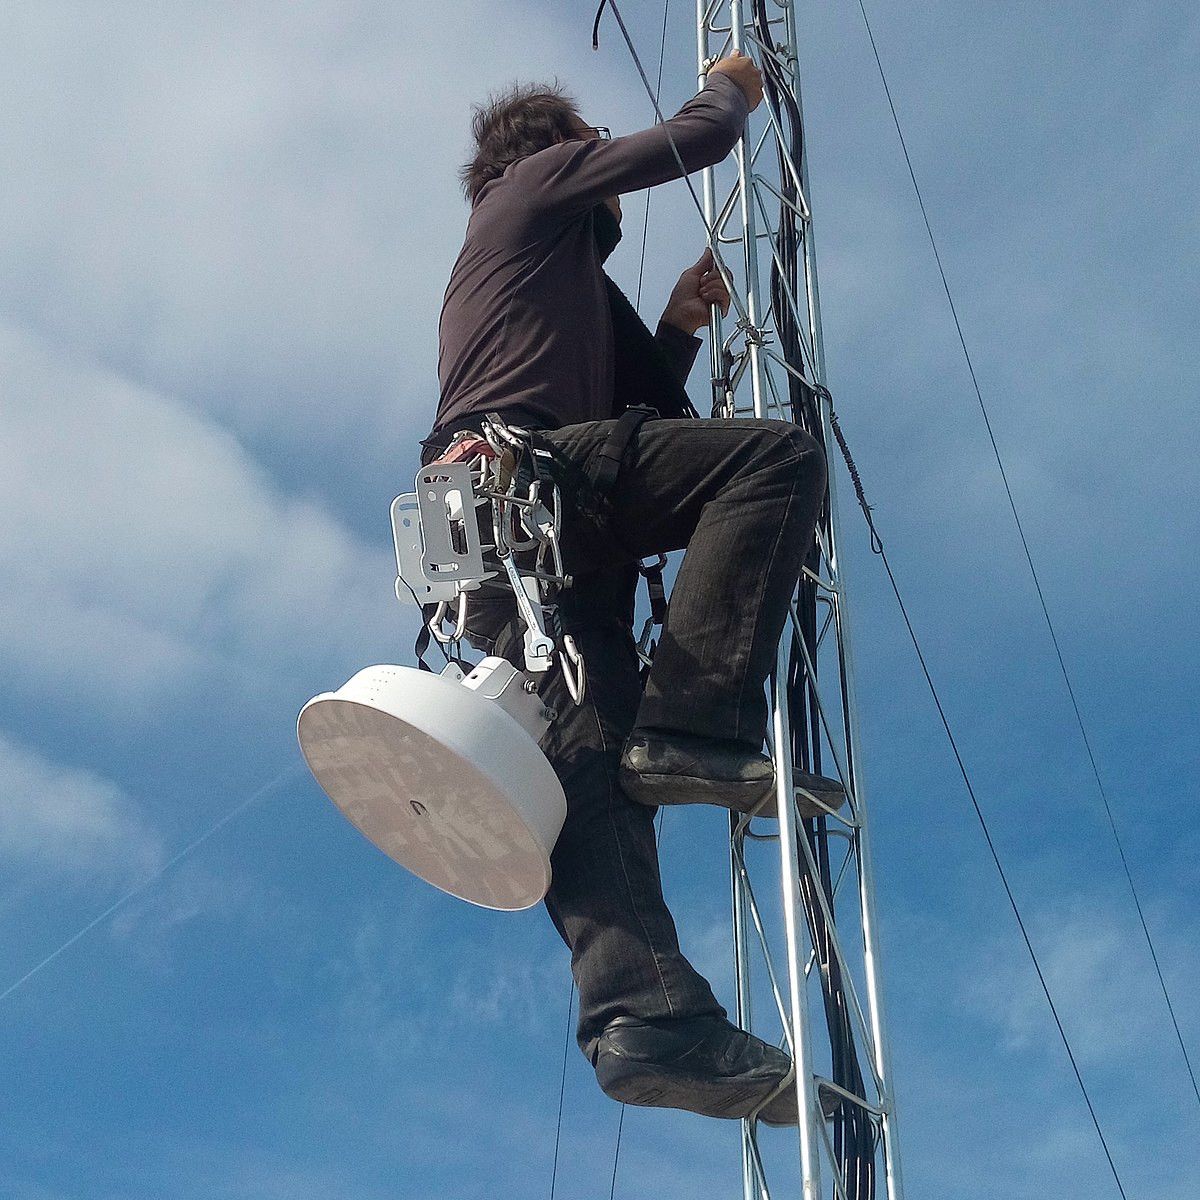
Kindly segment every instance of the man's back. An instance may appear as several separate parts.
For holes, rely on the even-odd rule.
[[[611,403],[598,402],[612,393],[611,327],[600,260],[593,231],[594,216],[590,209],[565,221],[532,201],[546,189],[548,175],[573,147],[565,142],[522,160],[484,188],[472,210],[465,241],[449,280],[440,323],[439,376],[442,400],[436,423],[442,426],[469,412],[521,408],[547,427],[610,416]]]
[[[613,401],[612,330],[601,260],[595,237],[595,207],[611,196],[656,185],[679,176],[677,151],[689,171],[716,163],[730,151],[744,124],[748,105],[743,91],[728,76],[716,75],[666,125],[657,127],[611,141],[562,141],[519,160],[481,188],[472,210],[464,245],[451,275],[441,315],[439,365],[441,396],[434,427],[443,428],[474,412],[519,408],[541,426],[552,427],[611,417]]]

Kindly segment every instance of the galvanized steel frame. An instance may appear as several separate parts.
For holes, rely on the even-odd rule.
[[[830,465],[830,516],[818,531],[820,570],[810,575],[822,613],[814,646],[803,650],[810,702],[816,711],[822,753],[831,757],[849,795],[845,813],[827,816],[824,836],[804,827],[788,784],[793,768],[786,688],[793,627],[804,646],[803,624],[794,604],[771,682],[770,739],[778,780],[779,823],[731,817],[730,849],[737,1019],[743,1027],[770,1036],[751,1003],[752,986],[762,978],[797,1068],[794,1081],[802,1118],[797,1132],[801,1197],[857,1200],[852,1184],[842,1177],[820,1097],[847,1099],[869,1114],[879,1137],[875,1160],[890,1200],[903,1198],[896,1142],[896,1108],[881,992],[877,924],[846,600],[846,577],[841,557],[835,473]],[[792,161],[781,116],[764,97],[736,151],[736,179],[724,187],[712,168],[703,174],[703,207],[710,234],[737,294],[729,323],[714,312],[710,338],[714,415],[789,418],[787,375],[797,370],[778,349],[769,283],[770,263],[783,267],[778,214],[785,207],[796,219],[802,256],[803,296],[783,288],[799,329],[804,378],[822,385],[826,379],[807,161]],[[755,27],[748,0],[697,0],[698,73],[701,84],[712,61],[734,49],[779,63],[801,114],[796,5],[788,0],[767,0],[771,37],[766,45]],[[834,955],[838,958],[867,1095],[853,1096],[820,1075],[829,1042],[815,1036],[809,1000],[820,1002],[818,960],[801,895],[803,875],[818,882],[816,901],[827,922]],[[761,1139],[759,1122],[749,1119],[742,1128],[742,1179],[744,1200],[768,1200],[796,1194],[791,1168],[779,1160],[779,1133]],[[771,912],[754,880],[766,868],[752,863],[746,849],[760,841],[777,841],[779,913]],[[809,835],[846,846],[829,896],[822,893]],[[826,446],[834,446],[828,403],[818,400]],[[772,942],[770,924],[783,927]]]

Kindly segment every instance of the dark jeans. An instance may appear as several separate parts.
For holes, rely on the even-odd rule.
[[[567,792],[568,815],[552,856],[553,882],[545,901],[552,920],[572,951],[572,967],[580,995],[579,1044],[588,1054],[605,1025],[618,1014],[652,1018],[723,1014],[707,983],[684,958],[661,889],[652,809],[629,799],[618,784],[618,765],[623,743],[634,726],[738,740],[758,749],[766,731],[765,685],[824,493],[826,464],[817,443],[796,426],[776,420],[648,420],[634,435],[603,521],[566,507],[563,524],[564,566],[577,580],[561,600],[564,625],[574,636],[587,665],[588,689],[583,705],[574,705],[556,668],[541,676],[540,693],[559,714],[541,744]],[[644,695],[631,630],[637,559],[686,547]],[[475,647],[523,666],[521,627],[511,600],[480,600],[469,609],[468,638]],[[542,434],[563,455],[586,470],[607,439],[613,421],[566,426]]]

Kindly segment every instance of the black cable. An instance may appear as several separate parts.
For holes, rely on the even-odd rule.
[[[1108,797],[1073,684],[1035,565],[969,350],[937,244],[863,0],[858,0],[859,6],[907,166],[966,363],[1040,605],[1066,687],[1096,785],[1145,938],[1170,1018],[1198,1104],[1200,1104],[1200,1089],[1179,1024]]]
[[[791,420],[810,432],[824,447],[824,436],[816,391],[807,384],[800,319],[791,299],[800,295],[801,262],[806,232],[798,222],[795,209],[802,201],[792,169],[803,178],[805,148],[800,110],[785,69],[770,53],[761,54],[765,102],[773,115],[778,134],[777,153],[781,195],[770,272],[770,311],[784,361],[797,373],[787,375]],[[826,905],[832,916],[834,904],[828,824],[824,815],[802,823],[816,875],[805,858],[801,862],[800,891],[817,965],[830,1048],[831,1078],[852,1095],[865,1096],[865,1086],[841,963],[836,952],[836,933],[826,915]],[[816,585],[802,576],[796,605],[801,628],[794,632],[788,660],[786,698],[794,761],[806,770],[821,773],[822,743],[816,679],[808,677],[801,640],[816,670],[818,633]],[[841,1101],[833,1115],[833,1154],[848,1200],[872,1200],[875,1194],[877,1135],[869,1113],[853,1102]],[[770,21],[764,0],[753,0],[754,35],[762,48],[772,46]],[[814,573],[820,570],[820,550],[815,545],[806,564]],[[828,532],[831,516],[826,499],[819,517],[821,528]]]

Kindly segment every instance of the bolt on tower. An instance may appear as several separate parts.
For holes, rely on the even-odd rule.
[[[716,167],[703,172],[704,214],[736,295],[729,320],[714,311],[711,342],[712,416],[772,417],[797,422],[821,441],[830,457],[829,495],[794,600],[771,681],[769,737],[780,787],[778,822],[731,815],[730,849],[737,1015],[738,1023],[770,1041],[782,1036],[795,1062],[801,1116],[797,1146],[786,1133],[761,1136],[757,1121],[742,1123],[742,1179],[745,1200],[802,1196],[804,1200],[902,1199],[891,1070],[881,999],[874,895],[832,454],[835,450],[825,369],[797,50],[797,9],[789,0],[697,0],[697,45],[700,82],[714,60],[736,48],[758,60],[766,91],[736,151],[736,171]],[[840,778],[848,795],[843,809],[822,811],[791,788],[793,766]],[[797,1149],[802,1189],[795,1189]]]

